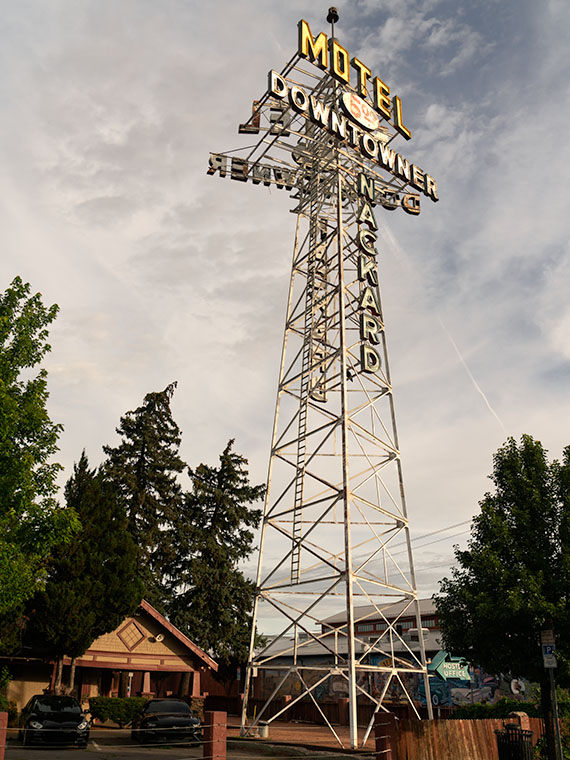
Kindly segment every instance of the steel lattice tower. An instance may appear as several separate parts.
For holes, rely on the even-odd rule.
[[[308,119],[309,108],[303,94],[326,108],[338,115],[340,98],[351,88],[318,71],[296,53],[260,101],[256,101],[251,119],[239,128],[242,133],[262,134],[256,145],[232,160],[231,177],[292,189],[297,220],[259,555],[251,650],[246,679],[242,732],[246,733],[261,720],[272,720],[301,699],[311,699],[334,733],[315,696],[331,678],[347,685],[352,748],[358,746],[357,711],[361,700],[374,702],[374,711],[384,710],[388,690],[396,685],[415,710],[407,685],[411,676],[424,679],[430,718],[431,706],[422,634],[415,648],[404,638],[397,620],[414,612],[418,631],[421,626],[379,284],[379,256],[374,246],[381,205],[393,204],[410,182],[384,172],[376,161],[350,145],[340,123],[324,130],[318,119]],[[274,690],[248,726],[247,714],[254,678],[269,670],[274,678]],[[280,635],[264,647],[255,647],[255,626],[263,631],[269,619]],[[276,715],[267,708],[273,699],[289,693],[292,677],[301,689]],[[355,632],[369,618],[385,620],[385,630],[371,636]],[[209,172],[229,173],[229,154],[212,154]],[[378,144],[389,145],[397,132],[384,123],[375,133]],[[330,661],[321,665],[305,664],[304,653],[316,649]],[[380,675],[381,692],[373,697],[364,686],[369,675]],[[284,81],[290,94],[289,100],[275,94]],[[345,623],[326,623],[327,619],[341,611]],[[373,724],[373,715],[363,738],[365,743]]]

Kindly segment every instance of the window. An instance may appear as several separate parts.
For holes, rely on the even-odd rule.
[[[168,713],[191,714],[191,709],[189,705],[181,701],[175,700],[158,699],[147,702],[144,709],[146,713]]]
[[[422,619],[422,626],[428,628],[433,628],[437,627],[435,618],[424,618],[426,619]]]
[[[81,714],[81,707],[75,698],[64,696],[59,696],[45,695],[47,696],[38,697],[32,710],[39,713],[50,713],[57,712],[77,714]]]
[[[374,629],[374,625],[372,624],[359,624],[356,629],[360,632],[366,632],[373,631]]]
[[[406,630],[410,628],[415,627],[415,621],[402,621],[400,624],[402,630]]]

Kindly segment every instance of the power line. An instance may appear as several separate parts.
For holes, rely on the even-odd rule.
[[[457,533],[453,534],[449,536],[445,536],[423,544],[419,546],[413,545],[414,554],[418,550],[439,542],[452,539],[459,536],[463,535],[468,532],[468,530],[464,530]],[[404,553],[408,549],[403,549],[397,552],[391,552],[392,556]]]
[[[423,539],[443,532],[449,530],[471,523],[472,519],[468,519],[458,523],[442,528],[435,530],[423,535],[412,540],[414,541],[419,541]]]
[[[468,519],[461,522],[432,531],[416,538],[412,540],[412,548],[414,552],[418,549],[420,549],[440,541],[451,539],[469,532],[465,530],[450,536],[445,536],[440,539],[417,546],[416,547],[416,542],[424,539],[467,524],[471,524],[471,519]],[[392,545],[391,548],[396,548],[402,546],[406,547],[405,549],[397,552],[391,552],[392,556],[404,553],[407,549],[407,542],[400,542]],[[364,554],[360,554],[353,558],[357,560],[368,556]]]

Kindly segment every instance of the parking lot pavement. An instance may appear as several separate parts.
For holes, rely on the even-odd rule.
[[[87,749],[80,749],[73,747],[56,748],[46,747],[24,747],[13,737],[9,739],[5,754],[5,760],[84,760],[88,757],[99,760],[197,760],[202,757],[202,747],[190,746],[186,744],[178,746],[169,745],[159,746],[141,746],[130,739],[130,730],[111,730],[101,729],[91,731],[90,739]]]
[[[102,728],[92,728],[88,749],[36,747],[23,747],[12,734],[6,749],[5,760],[92,760],[201,760],[203,753],[202,746],[179,745],[140,746],[131,739],[130,729]],[[271,725],[271,740],[237,740],[236,726],[230,725],[227,760],[274,760],[278,758],[285,760],[355,760],[355,755],[340,748],[337,742],[332,741],[327,727],[276,723]],[[369,749],[368,753],[360,751],[358,760],[375,760]],[[348,731],[343,726],[339,733]]]
[[[159,760],[202,760],[202,747],[186,746],[175,747],[171,745],[157,746],[141,746],[126,738],[118,737],[113,741],[108,737],[102,741],[96,735],[89,743],[87,749],[68,748],[24,747],[18,742],[10,740],[6,749],[5,760],[88,760]],[[255,747],[240,745],[236,747],[229,743],[227,756],[228,760],[268,760],[268,756],[274,758],[286,758],[290,760],[297,760],[298,754],[289,748],[266,745],[262,747]]]

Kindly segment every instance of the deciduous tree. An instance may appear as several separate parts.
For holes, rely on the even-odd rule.
[[[61,466],[50,459],[56,453],[58,436],[62,428],[51,420],[47,410],[47,371],[37,368],[51,348],[47,341],[48,327],[57,316],[58,306],[44,307],[40,294],[31,295],[30,285],[17,276],[6,291],[0,295],[0,649],[7,652],[17,644],[18,625],[24,605],[42,583],[44,575],[43,563],[55,543],[70,538],[77,525],[72,511],[59,509],[55,498],[57,490],[56,477]]]
[[[567,684],[569,675],[570,631],[570,447],[565,448],[562,462],[549,462],[543,446],[529,435],[524,435],[519,444],[511,437],[495,455],[493,475],[494,491],[486,494],[480,504],[481,511],[473,520],[470,539],[467,550],[454,549],[458,566],[440,583],[440,593],[435,598],[443,632],[443,646],[450,652],[482,665],[490,672],[522,676],[542,684],[541,695],[545,717],[551,714],[549,679],[543,666],[540,642],[541,630],[553,628],[556,634],[558,667],[557,680]],[[549,747],[552,752],[552,735],[550,730]]]

